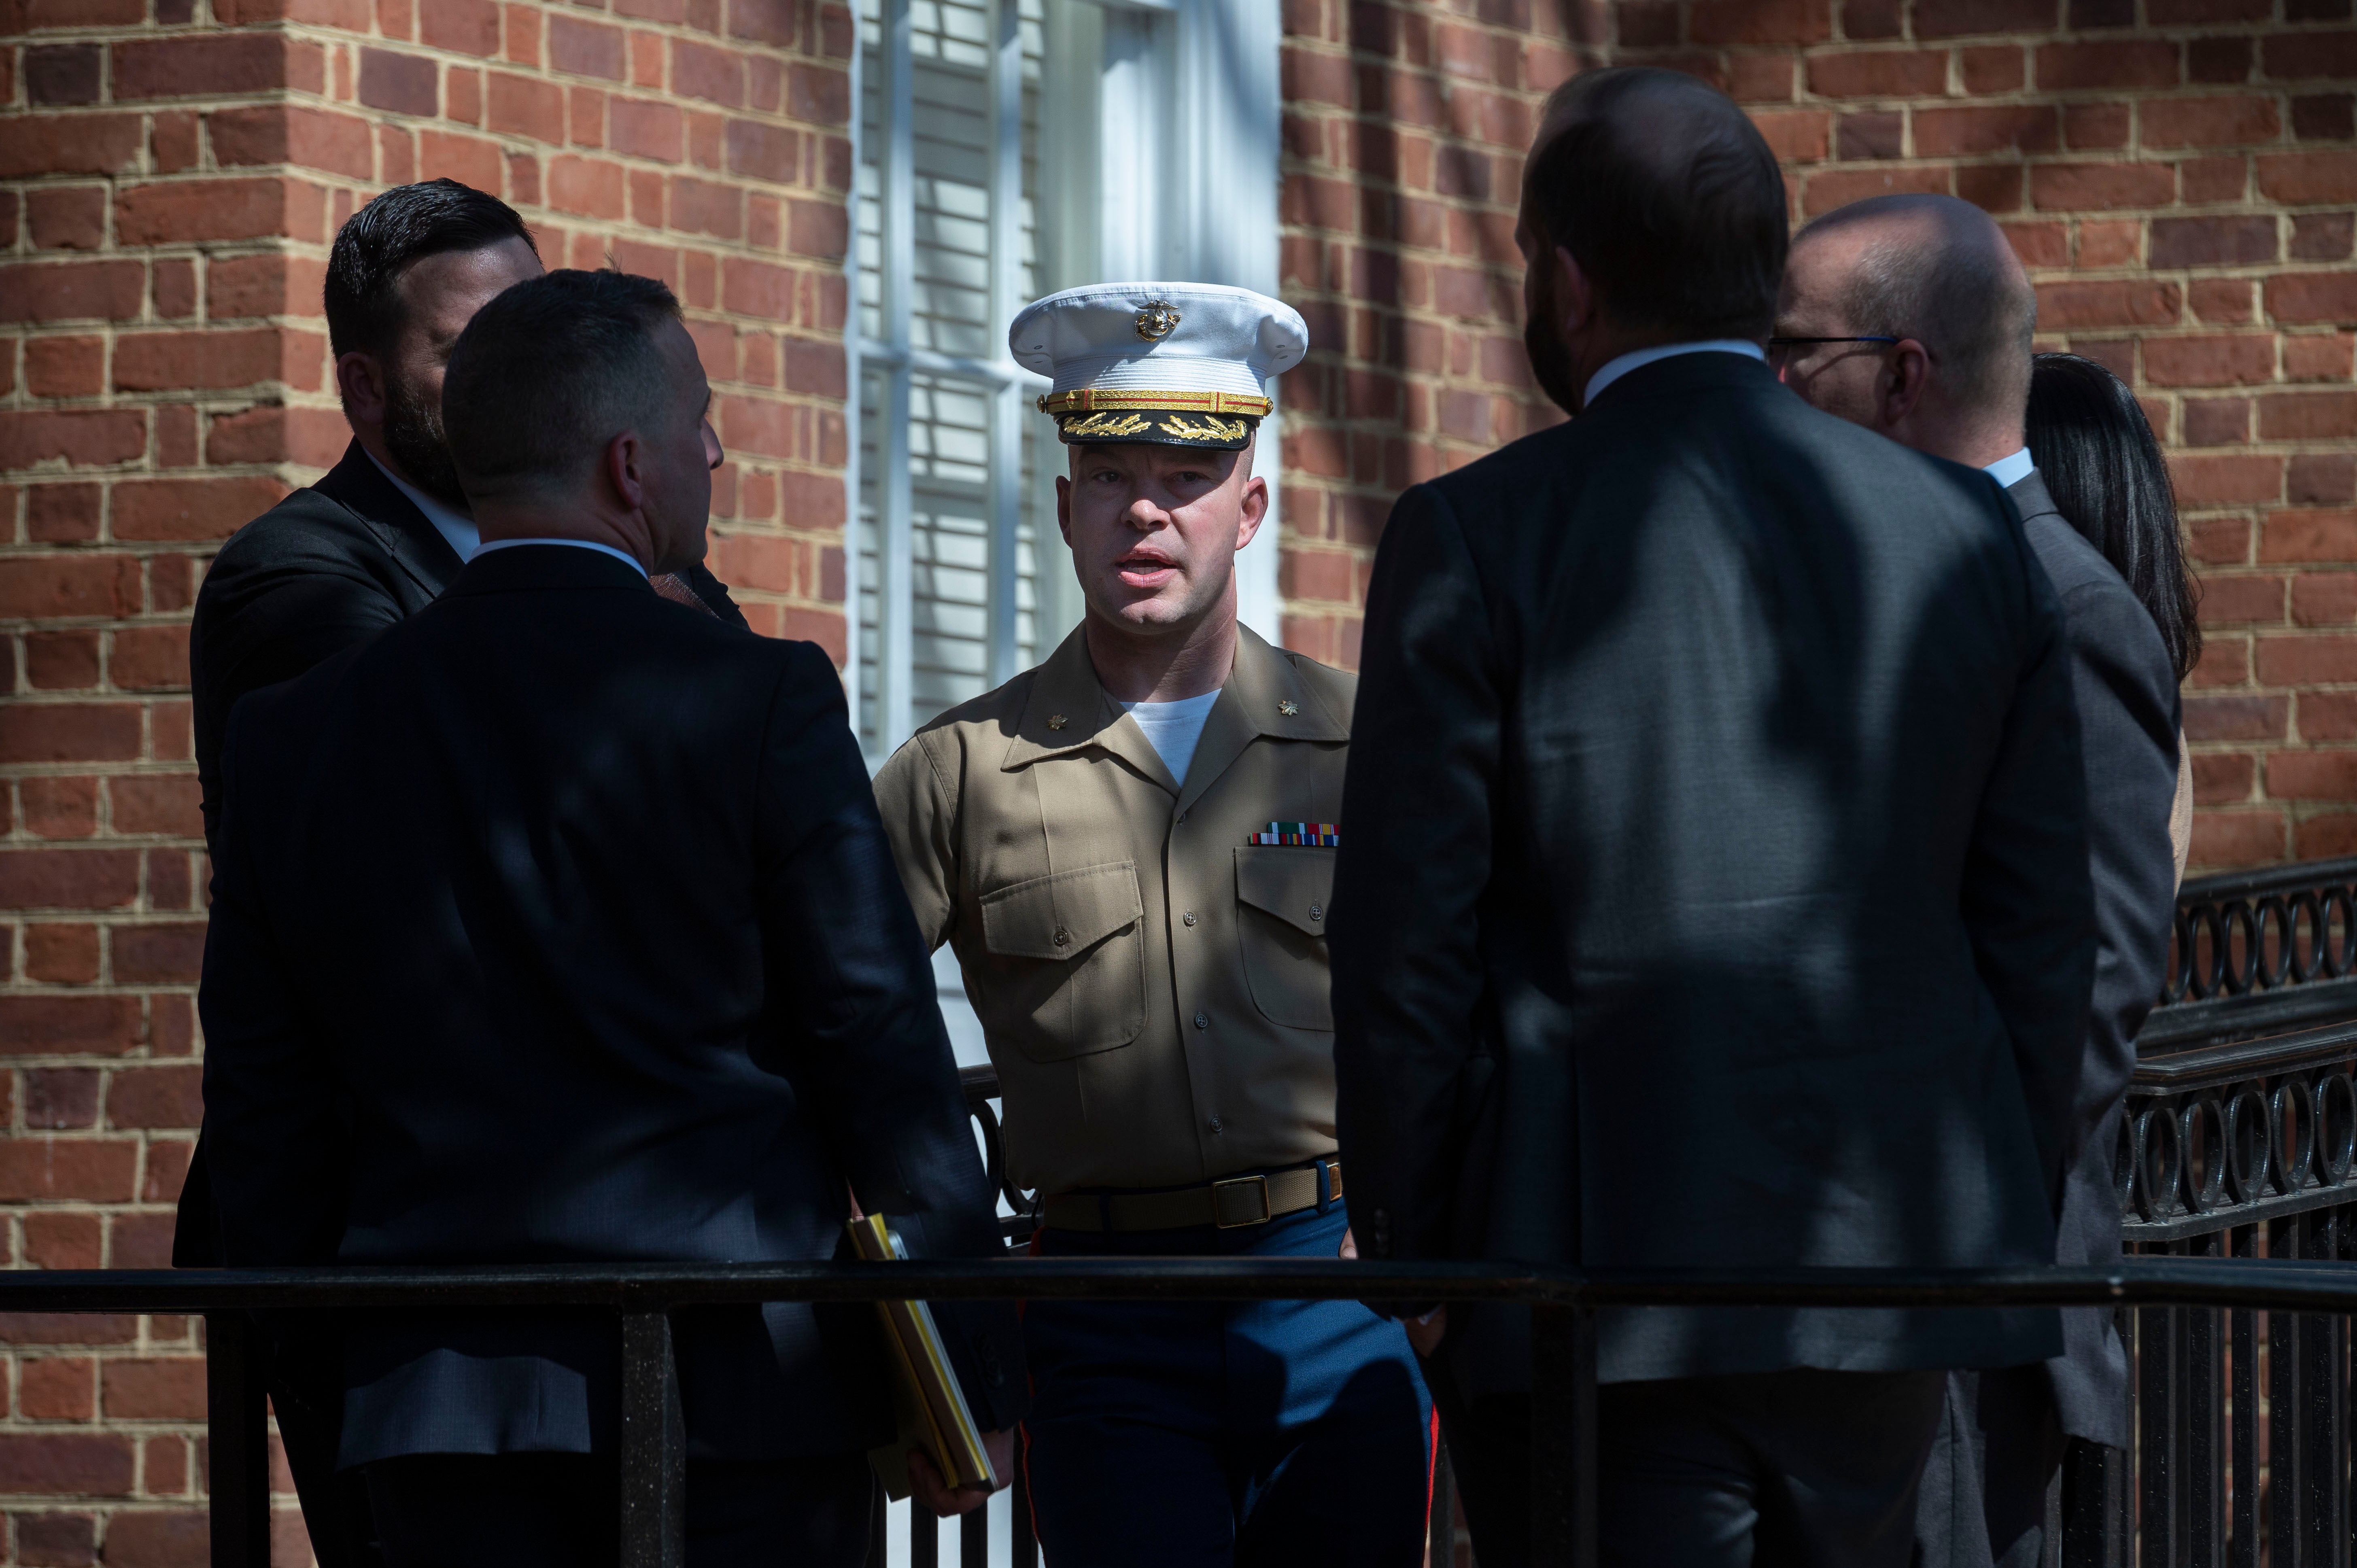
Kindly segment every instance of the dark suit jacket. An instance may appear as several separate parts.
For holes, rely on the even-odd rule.
[[[339,464],[312,487],[297,489],[228,539],[209,568],[195,607],[190,636],[194,743],[208,843],[214,836],[221,802],[220,756],[231,708],[246,693],[301,675],[323,660],[416,614],[441,594],[463,564],[446,539],[353,441]],[[207,1150],[201,1137],[180,1198],[173,1262],[182,1268],[217,1264]],[[714,615],[741,628],[746,621],[717,579],[699,565],[687,577]]]
[[[2097,944],[2094,986],[2076,1112],[2083,1148],[2067,1176],[2058,1232],[2057,1262],[2096,1265],[2119,1258],[2120,1210],[2115,1178],[2120,1121],[2136,1059],[2135,1036],[2163,987],[2175,902],[2175,864],[2169,829],[2176,786],[2180,702],[2173,668],[2148,613],[2101,553],[2059,510],[2035,472],[2007,490],[2024,520],[2025,532],[2061,602],[2082,736]],[[2108,1308],[2064,1312],[2064,1355],[2047,1362],[2063,1432],[2124,1448],[2130,1439],[2126,1412],[2127,1364]]]
[[[228,539],[208,570],[194,612],[190,639],[195,742],[209,837],[219,811],[219,753],[231,709],[245,693],[299,675],[325,659],[418,612],[446,589],[463,564],[445,538],[353,441],[338,465],[310,488],[297,489]],[[719,582],[700,565],[685,575],[717,617],[741,628],[745,619]]]
[[[629,1260],[752,1261],[831,1258],[843,1243],[846,1182],[922,1255],[1000,1256],[994,1200],[973,1137],[922,944],[897,877],[832,663],[811,644],[756,639],[659,600],[639,573],[597,553],[551,544],[478,557],[436,603],[371,642],[239,704],[223,751],[224,800],[203,983],[206,1111],[225,1254],[232,1265]],[[342,1463],[414,1453],[597,1450],[611,1441],[619,1344],[610,1315],[357,1319],[350,1326]],[[855,1449],[889,1439],[866,1308],[828,1316],[788,1305],[682,1315],[683,1392],[694,1451],[731,1458]],[[979,1419],[1001,1428],[1020,1413],[1024,1371],[1011,1308],[942,1314]]]
[[[1390,517],[1371,585],[1331,928],[1342,1155],[1358,1246],[1390,1258],[1469,1256],[1617,1265],[1997,1265],[2050,1261],[2061,1176],[2070,1160],[2093,951],[2078,730],[2055,597],[1996,484],[1810,409],[1751,359],[1699,352],[1629,372],[1580,417],[1407,492]],[[1609,1380],[1816,1367],[1864,1370],[2024,1363],[2059,1350],[2056,1314],[1733,1310],[1609,1314],[1600,1325],[1600,1376]],[[1452,1311],[1452,1375],[1469,1394],[1525,1380],[1521,1314]]]

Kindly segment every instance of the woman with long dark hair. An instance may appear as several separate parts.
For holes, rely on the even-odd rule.
[[[2027,421],[2029,453],[2058,510],[2102,553],[2150,615],[2180,683],[2198,660],[2202,641],[2197,618],[2198,593],[2182,549],[2172,485],[2154,434],[2131,390],[2101,362],[2071,353],[2035,355]],[[2182,876],[2190,845],[2192,804],[2190,763],[2180,732],[2178,790],[2169,830],[2179,875]]]

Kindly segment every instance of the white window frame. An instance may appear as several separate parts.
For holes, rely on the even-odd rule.
[[[1052,225],[1097,258],[1096,277],[1060,277],[1051,286],[1152,277],[1239,285],[1275,295],[1278,272],[1279,8],[1274,0],[1048,0],[1050,27],[1039,145],[1042,231]],[[871,54],[855,25],[851,102],[861,104],[864,72],[882,72],[887,144],[881,153],[881,339],[865,335],[854,255],[844,337],[847,365],[845,574],[845,682],[855,720],[873,700],[877,767],[909,733],[913,650],[913,501],[908,443],[912,374],[959,381],[990,396],[988,686],[1018,674],[1017,571],[1024,423],[1045,382],[1005,355],[1006,330],[1021,306],[1022,54],[1017,0],[994,0],[992,21],[990,205],[992,359],[970,360],[910,343],[910,290],[915,261],[912,0],[881,0],[883,48]],[[1280,412],[1271,413],[1256,444],[1255,472],[1270,481],[1272,510],[1237,565],[1240,618],[1274,642],[1279,639],[1277,482],[1281,454]],[[876,692],[861,691],[863,378],[882,371],[876,496]],[[1078,592],[1053,526],[1051,476],[1041,474],[1035,533],[1039,658],[1079,619]],[[1045,171],[1071,158],[1096,160],[1095,188],[1128,198],[1080,212]],[[1092,35],[1103,42],[1096,71],[1069,55]],[[864,115],[854,109],[854,168],[866,157]]]

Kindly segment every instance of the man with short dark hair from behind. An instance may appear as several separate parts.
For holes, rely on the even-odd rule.
[[[701,559],[717,446],[706,383],[670,291],[647,278],[564,270],[513,286],[477,315],[456,347],[444,394],[455,461],[484,542],[439,600],[376,639],[239,703],[224,743],[213,912],[204,967],[205,1088],[225,1253],[231,1265],[819,1261],[836,1255],[850,1202],[889,1219],[915,1256],[989,1258],[1004,1251],[920,939],[897,875],[831,659],[811,643],[755,638],[662,601],[649,579]],[[619,1335],[610,1313],[367,1316],[349,1326],[339,1463],[362,1474],[388,1568],[593,1564],[616,1561]],[[785,1304],[700,1308],[673,1315],[687,1440],[687,1563],[856,1566],[866,1559],[874,1482],[865,1452],[892,1434],[871,1309]],[[993,1434],[1021,1416],[1027,1379],[1012,1306],[943,1304],[937,1315],[968,1403]]]
[[[446,178],[396,187],[377,196],[341,226],[331,249],[323,292],[339,399],[353,436],[339,462],[312,486],[297,489],[229,539],[210,565],[194,609],[190,638],[194,748],[209,842],[221,807],[218,755],[231,707],[245,693],[287,679],[424,608],[454,579],[478,539],[451,465],[439,401],[444,368],[458,334],[484,302],[543,269],[523,220],[498,198]],[[324,1568],[343,1568],[366,1538],[365,1518],[333,1501],[334,1380],[340,1370],[329,1319],[279,1321],[264,1335],[271,1393],[306,1520]],[[181,1195],[172,1260],[182,1268],[218,1264],[207,1141],[200,1135]],[[701,564],[665,584],[668,597],[694,600],[734,626],[745,623],[724,588]]]
[[[2063,517],[2032,461],[2025,424],[2031,384],[2036,291],[1999,226],[1982,209],[1949,196],[1905,195],[1864,200],[1816,219],[1795,238],[1770,351],[1782,381],[1813,404],[1917,450],[1983,471],[2008,490],[2037,559],[2059,596],[2083,745],[2098,955],[2055,1260],[2065,1264],[2098,1264],[2118,1257],[2120,1212],[2113,1176],[2120,1118],[2136,1060],[2135,1036],[2164,983],[2178,863],[2169,831],[2179,777],[2179,702],[2176,671],[2152,616],[2077,521]],[[2070,1437],[2125,1449],[2128,1443],[2126,1358],[2107,1307],[2065,1312],[2063,1353],[2040,1364],[1954,1372],[1920,1507],[1924,1568],[2028,1568],[2043,1560],[2047,1489]]]
[[[1999,1266],[2050,1260],[2093,958],[2081,757],[2054,596],[1994,482],[1880,441],[1786,394],[1762,360],[1787,244],[1784,187],[1773,155],[1736,104],[1685,75],[1612,69],[1577,76],[1550,98],[1528,163],[1520,220],[1533,371],[1570,420],[1405,493],[1385,526],[1371,585],[1331,926],[1341,1154],[1357,1248],[1371,1259],[1481,1258],[1612,1267]],[[1598,1525],[1605,1563],[1903,1568],[1949,1367],[2031,1363],[2061,1346],[2053,1312],[1734,1309],[1607,1310],[1597,1319]],[[1415,1327],[1484,1568],[1530,1562],[1532,1422],[1568,1416],[1533,1405],[1528,1309],[1460,1302]]]

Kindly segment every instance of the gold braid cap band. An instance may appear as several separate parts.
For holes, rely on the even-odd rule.
[[[1040,396],[1038,406],[1056,418],[1062,442],[1146,442],[1236,450],[1245,446],[1254,426],[1273,407],[1270,398],[1218,392],[1117,391],[1087,389]]]

